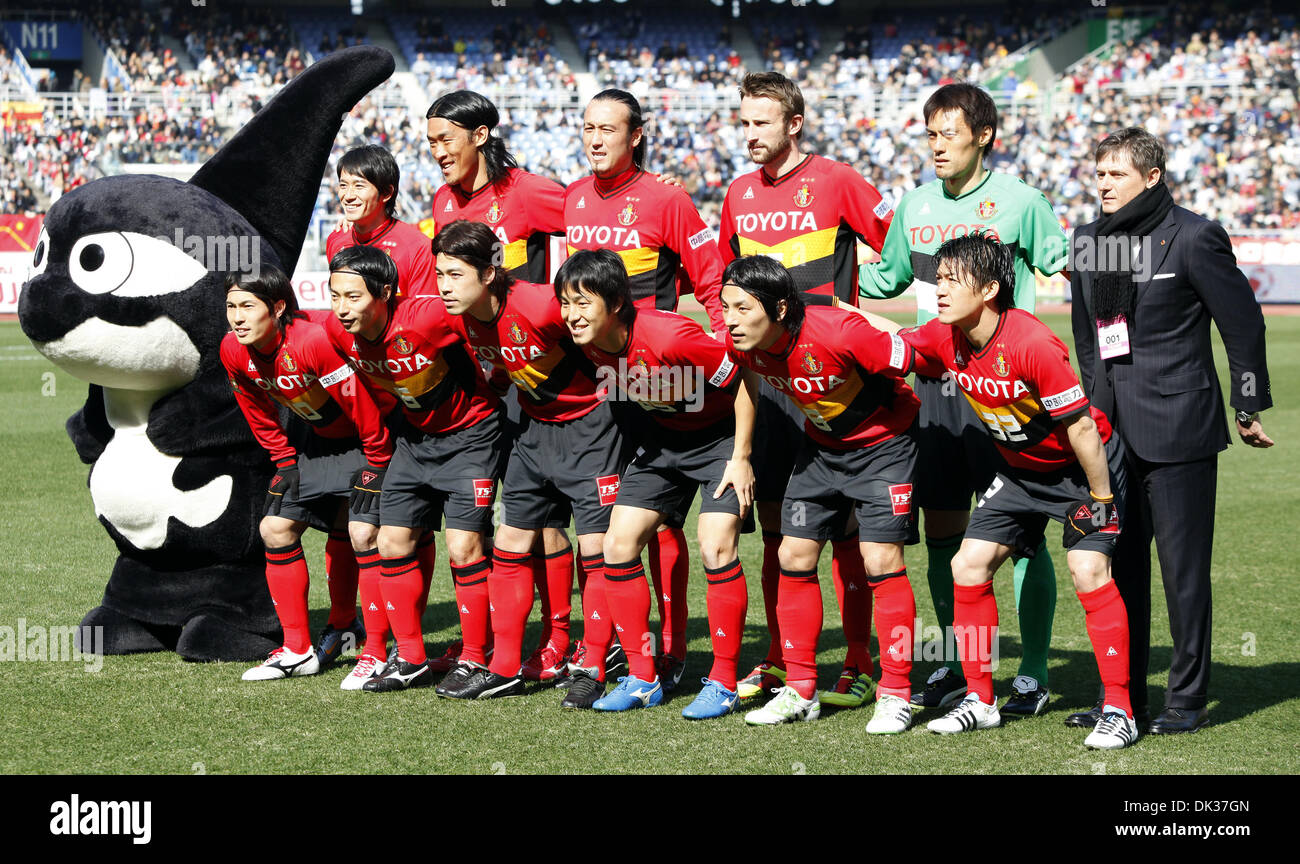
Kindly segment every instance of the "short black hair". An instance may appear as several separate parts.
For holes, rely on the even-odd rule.
[[[232,290],[244,291],[253,295],[262,301],[274,315],[275,304],[280,301],[285,301],[285,311],[275,320],[278,328],[282,333],[293,319],[307,319],[307,314],[300,310],[296,294],[289,279],[283,271],[273,266],[263,266],[259,276],[243,273],[233,273],[226,276],[225,289],[227,294]]]
[[[504,255],[503,244],[485,223],[461,219],[452,222],[440,229],[430,245],[433,256],[443,254],[459,259],[476,269],[480,282],[489,267],[495,267],[494,279],[486,287],[499,301],[503,301],[515,280],[504,267]]]
[[[1015,306],[1015,279],[1014,252],[989,234],[981,231],[953,237],[944,243],[935,251],[934,256],[937,265],[947,261],[957,268],[956,276],[972,279],[977,290],[996,280],[999,284],[999,291],[995,298],[995,306],[1000,313]]]
[[[379,191],[381,198],[391,189],[392,195],[384,203],[385,214],[392,218],[395,214],[400,177],[400,170],[393,155],[385,148],[377,145],[364,145],[348,151],[340,158],[337,167],[337,175],[339,179],[344,171],[362,177],[376,187]]]
[[[996,106],[990,94],[975,84],[964,82],[956,82],[939,87],[925,102],[923,108],[924,123],[928,126],[933,115],[939,111],[960,110],[976,141],[984,128],[992,128],[992,134],[988,143],[981,150],[981,159],[986,158],[993,148],[998,132],[998,115]]]
[[[805,316],[805,303],[788,270],[772,258],[765,255],[751,255],[734,259],[725,268],[722,280],[723,285],[733,284],[759,301],[771,321],[780,323],[793,333],[799,330]],[[785,315],[781,316],[779,305],[783,300],[786,304]]]
[[[338,272],[351,272],[362,278],[370,294],[377,299],[382,299],[384,286],[389,286],[391,291],[387,301],[390,311],[396,305],[399,288],[399,275],[395,264],[388,254],[374,247],[358,244],[346,248],[337,253],[329,263],[330,274]]]
[[[578,250],[562,264],[555,277],[554,288],[557,299],[563,301],[564,290],[570,289],[600,297],[609,310],[620,304],[617,314],[619,321],[628,326],[635,320],[636,308],[632,299],[626,268],[621,257],[609,249]]]

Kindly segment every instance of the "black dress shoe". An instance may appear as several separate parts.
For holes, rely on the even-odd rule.
[[[1094,728],[1101,718],[1105,700],[1100,700],[1088,711],[1069,714],[1064,722],[1068,727],[1083,728]],[[1140,731],[1145,731],[1150,722],[1150,717],[1148,708],[1134,709],[1135,723]]]
[[[1150,734],[1172,734],[1194,732],[1208,722],[1208,712],[1206,708],[1194,709],[1182,709],[1166,707],[1155,719],[1150,725]]]

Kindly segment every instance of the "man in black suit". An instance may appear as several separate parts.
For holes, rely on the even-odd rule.
[[[1210,663],[1211,611],[1210,571],[1218,455],[1231,442],[1208,327],[1212,317],[1226,347],[1238,435],[1252,447],[1272,447],[1257,415],[1272,405],[1266,361],[1264,319],[1246,278],[1238,268],[1223,227],[1174,204],[1165,182],[1165,153],[1160,141],[1142,128],[1126,128],[1107,137],[1095,149],[1102,218],[1075,231],[1071,269],[1073,330],[1083,386],[1091,401],[1106,414],[1128,448],[1128,507],[1112,570],[1129,614],[1131,700],[1137,718],[1147,713],[1146,679],[1150,641],[1150,543],[1154,533],[1165,589],[1174,649],[1164,709],[1149,726],[1153,735],[1194,731],[1205,723]],[[1093,726],[1101,706],[1067,718],[1069,725]]]

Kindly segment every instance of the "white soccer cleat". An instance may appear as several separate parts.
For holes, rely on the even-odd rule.
[[[340,684],[340,689],[348,691],[361,690],[365,682],[378,675],[385,666],[385,661],[370,654],[361,654],[353,668]]]
[[[897,734],[906,731],[912,725],[912,710],[907,700],[894,695],[882,695],[877,699],[873,715],[866,727],[867,734]]]
[[[1085,740],[1085,746],[1092,749],[1122,749],[1136,742],[1138,738],[1138,730],[1134,719],[1119,710],[1107,705],[1103,710],[1102,718]]]
[[[944,716],[929,722],[926,727],[929,731],[941,734],[952,734],[1001,726],[1001,717],[996,705],[996,700],[991,704],[983,703],[975,693],[969,692],[955,707]]]
[[[745,716],[745,722],[750,725],[776,725],[793,722],[816,720],[820,715],[820,703],[815,692],[811,699],[803,699],[792,687],[786,686],[779,689],[776,696],[764,707],[748,712]]]
[[[310,649],[302,654],[295,654],[282,646],[272,651],[265,662],[246,671],[242,676],[243,681],[262,681],[313,675],[320,671],[320,665],[314,650]]]

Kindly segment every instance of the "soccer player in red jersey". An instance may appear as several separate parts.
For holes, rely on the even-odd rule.
[[[761,167],[732,181],[724,201],[719,242],[724,262],[748,255],[764,255],[781,263],[789,272],[806,305],[857,304],[857,244],[860,240],[879,252],[893,215],[892,204],[850,165],[800,151],[805,105],[799,86],[778,72],[753,72],[741,82],[739,117],[751,160]],[[756,438],[758,516],[763,529],[764,556],[761,582],[770,637],[766,657],[741,683],[740,698],[750,699],[784,679],[780,632],[776,614],[781,505],[802,435],[802,415],[766,384],[760,392]],[[822,701],[842,707],[859,707],[872,695],[874,665],[869,651],[871,598],[851,520],[832,541],[832,575],[841,607],[848,652],[837,685],[820,696]]]
[[[927,724],[932,732],[953,733],[997,726],[1002,721],[994,700],[990,662],[999,614],[992,586],[993,575],[1014,552],[1032,552],[1040,543],[1048,520],[1065,522],[1063,544],[1105,690],[1103,716],[1084,743],[1091,748],[1118,749],[1138,739],[1129,696],[1128,621],[1124,603],[1110,574],[1110,558],[1118,538],[1125,481],[1123,445],[1104,414],[1089,403],[1070,364],[1068,348],[1039,319],[1014,306],[1014,251],[988,236],[976,233],[951,239],[936,250],[938,318],[899,333],[915,352],[918,372],[937,378],[950,372],[992,438],[1001,460],[996,476],[978,502],[953,563],[955,631],[969,692],[948,714]]]
[[[757,725],[816,719],[820,715],[815,656],[822,619],[821,593],[816,564],[824,544],[840,532],[851,509],[856,513],[859,546],[873,599],[881,650],[881,675],[868,734],[901,733],[911,725],[910,677],[915,603],[904,563],[903,546],[914,524],[910,497],[917,453],[911,431],[919,403],[903,379],[912,369],[911,349],[898,337],[881,332],[852,310],[806,305],[787,269],[766,256],[748,256],[731,261],[726,270],[722,295],[730,342],[740,362],[792,400],[805,417],[804,435],[782,507],[781,573],[777,606],[787,683],[769,704],[746,715],[746,722]]]
[[[597,366],[597,375],[613,397],[635,403],[655,426],[624,473],[604,546],[606,600],[624,644],[646,644],[652,637],[649,627],[650,596],[640,555],[658,527],[699,489],[701,498],[698,534],[708,585],[708,619],[714,647],[714,663],[700,695],[682,712],[690,720],[727,715],[737,705],[736,674],[748,596],[738,553],[741,520],[752,502],[753,473],[749,463],[754,411],[751,381],[740,398],[735,397],[740,372],[727,348],[683,315],[634,306],[622,260],[610,250],[584,251],[573,254],[560,270],[555,288],[575,342]],[[615,690],[594,703],[596,710],[620,711],[660,704],[664,691],[652,649],[627,651],[630,672]]]
[[[499,122],[499,113],[491,101],[474,91],[457,90],[437,98],[427,111],[428,143],[446,184],[438,189],[433,201],[432,236],[457,220],[466,219],[486,224],[501,243],[502,267],[514,278],[536,283],[549,282],[548,249],[550,235],[564,235],[562,185],[520,169],[500,138],[492,134]],[[524,661],[523,676],[531,680],[552,680],[569,652],[569,623],[574,566],[573,551],[565,531],[570,516],[566,506],[557,507],[544,527],[532,563],[536,586],[541,600],[542,630],[537,649]],[[520,420],[520,400],[506,397],[508,426],[518,428]]]
[[[445,307],[439,297],[410,297],[397,302],[398,276],[392,259],[370,246],[344,248],[331,262],[331,298],[334,315],[327,328],[332,341],[361,373],[360,378],[372,391],[400,401],[405,422],[384,480],[380,518],[379,547],[382,559],[381,591],[398,646],[398,657],[386,668],[384,677],[366,682],[364,689],[378,692],[430,685],[432,672],[424,651],[420,618],[422,580],[414,554],[421,531],[441,513],[462,627],[463,650],[459,662],[437,688],[442,696],[485,667],[489,631],[487,579],[491,566],[485,554],[484,536],[489,530],[501,449],[499,399],[490,391],[477,363],[448,321]]]
[[[502,246],[486,224],[462,220],[441,228],[433,243],[440,290],[451,321],[480,359],[509,376],[523,411],[522,429],[514,440],[503,480],[503,518],[494,538],[493,569],[489,584],[496,647],[488,671],[467,683],[468,696],[516,693],[522,690],[520,658],[525,626],[533,598],[532,548],[558,503],[573,513],[585,577],[583,599],[586,622],[583,647],[572,663],[572,681],[561,706],[587,709],[604,693],[605,659],[614,632],[603,598],[603,543],[624,462],[624,446],[608,405],[598,393],[592,365],[572,343],[552,287],[516,280],[492,262]]]
[[[396,218],[396,200],[400,177],[399,167],[389,150],[376,145],[366,145],[349,151],[340,158],[337,167],[340,200],[345,221],[327,236],[326,255],[331,261],[342,249],[355,245],[367,245],[387,252],[396,264],[403,293],[407,296],[437,295],[428,237],[416,226]]]
[[[286,640],[265,663],[246,672],[243,680],[267,680],[315,673],[338,657],[348,636],[367,640],[353,671],[343,680],[343,689],[359,689],[384,663],[387,626],[385,615],[366,615],[364,629],[355,618],[358,570],[377,567],[378,494],[393,446],[378,406],[365,388],[357,386],[353,370],[331,344],[323,328],[305,319],[288,279],[280,270],[266,267],[258,277],[228,277],[226,311],[231,330],[221,343],[220,354],[237,403],[255,436],[276,464],[260,532],[266,547],[268,584]],[[309,525],[323,530],[342,529],[352,538],[345,557],[334,553],[329,568],[331,612],[320,650],[312,651],[307,610],[308,573],[300,538]],[[277,406],[288,408],[311,431],[281,425]],[[375,600],[369,581],[362,588],[363,609]],[[352,497],[349,513],[343,496]]]

